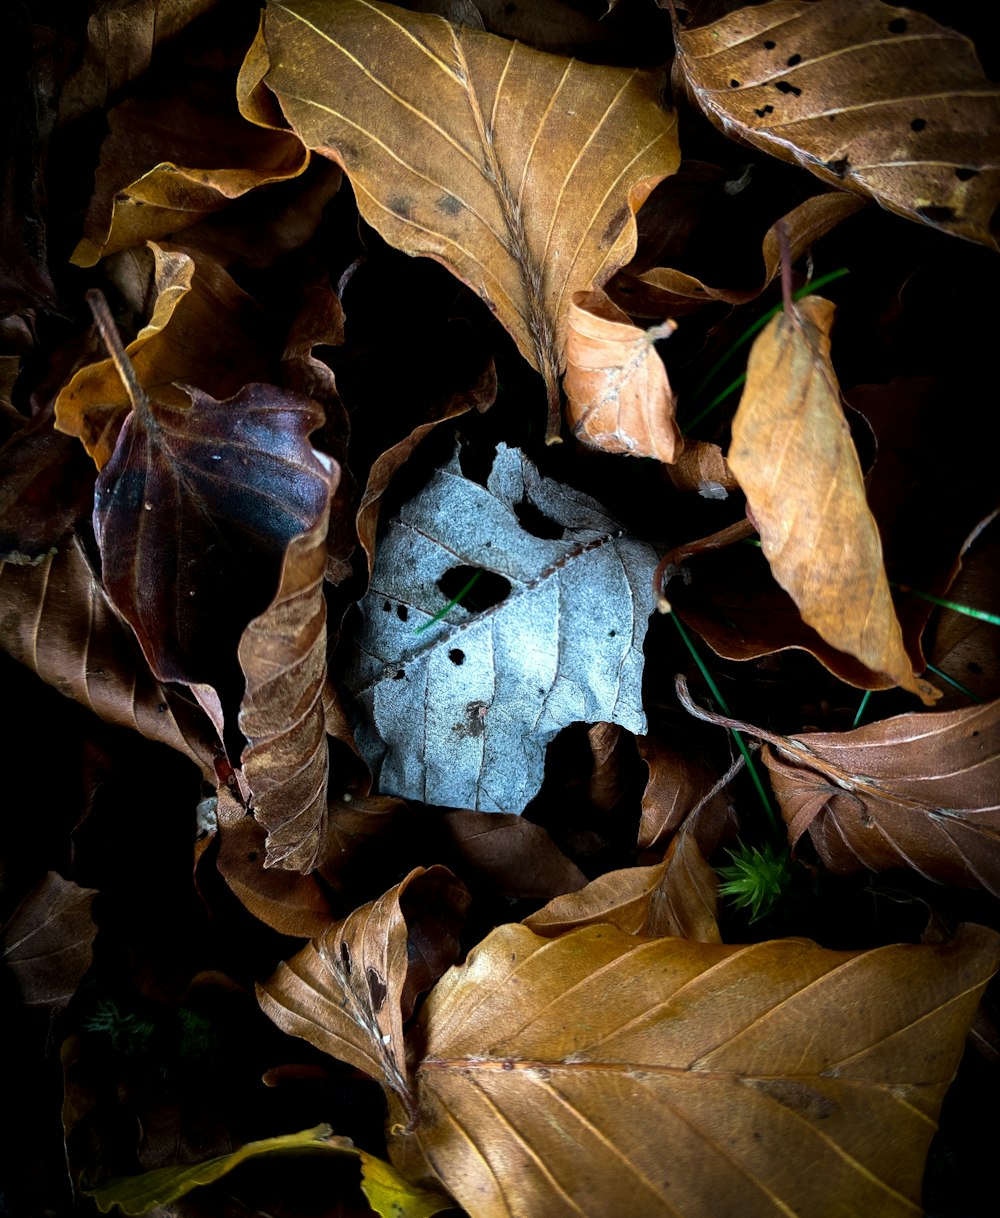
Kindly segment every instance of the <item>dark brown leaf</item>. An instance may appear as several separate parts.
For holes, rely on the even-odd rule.
[[[89,912],[97,890],[78,886],[55,872],[50,872],[20,903],[3,928],[4,960],[16,977],[24,1002],[30,1005],[53,1008],[65,1005],[71,998],[91,963],[93,941],[98,930]]]
[[[453,811],[444,813],[442,820],[444,831],[461,854],[463,863],[478,881],[508,897],[543,899],[574,891],[586,884],[586,878],[576,865],[558,848],[546,830],[519,815],[499,813],[478,813],[466,811]]]

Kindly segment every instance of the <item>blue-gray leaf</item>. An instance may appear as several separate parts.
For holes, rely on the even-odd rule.
[[[379,546],[350,683],[364,715],[356,739],[382,793],[458,808],[519,814],[541,786],[546,746],[559,730],[574,722],[612,722],[641,735],[647,728],[641,702],[644,635],[654,606],[651,579],[657,556],[649,545],[631,537],[592,498],[540,475],[521,451],[500,444],[486,488],[463,477],[456,454],[390,524]],[[511,588],[503,599],[487,607],[453,605],[440,620],[433,620],[455,593],[448,581],[462,580],[470,568],[488,573],[479,583]]]

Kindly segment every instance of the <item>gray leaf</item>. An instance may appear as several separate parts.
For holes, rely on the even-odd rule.
[[[642,645],[653,604],[651,576],[657,557],[649,545],[629,536],[591,497],[542,477],[521,451],[500,444],[486,488],[463,477],[456,454],[390,524],[378,549],[350,684],[364,714],[356,739],[382,793],[476,811],[520,813],[541,786],[546,746],[559,730],[574,722],[613,722],[639,735],[647,729],[641,703]],[[421,631],[450,600],[438,582],[459,566],[483,570],[507,580],[511,589],[503,600],[477,613],[455,604],[442,619]],[[526,507],[549,518],[546,538],[525,530],[518,516]]]

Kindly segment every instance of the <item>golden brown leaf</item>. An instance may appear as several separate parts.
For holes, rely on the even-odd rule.
[[[365,904],[314,940],[257,988],[261,1008],[283,1031],[303,1037],[324,1051],[372,1076],[407,1105],[411,1104],[402,1025],[420,992],[433,984],[457,953],[457,931],[469,899],[467,891],[445,867],[417,868],[376,901]]]
[[[361,0],[301,0],[285,5],[271,0],[264,31],[271,63],[266,82],[278,97],[286,117],[305,144],[338,161],[350,176],[362,215],[396,248],[437,258],[478,292],[513,336],[522,355],[544,375],[550,397],[549,439],[558,434],[559,390],[567,312],[572,292],[602,285],[631,255],[635,246],[635,213],[656,183],[679,165],[675,116],[661,109],[654,75],[565,60],[433,17]]]
[[[862,471],[841,405],[839,388],[830,360],[830,331],[835,306],[819,297],[808,296],[790,313],[780,312],[755,340],[749,359],[746,385],[732,427],[728,464],[744,492],[761,537],[761,546],[776,580],[792,596],[805,622],[830,644],[931,703],[938,692],[914,675],[891,600],[878,529],[866,500]]]
[[[712,499],[724,499],[732,492],[738,489],[738,485],[719,446],[713,442],[697,441],[688,441],[676,462],[668,471],[674,485],[683,490],[694,490],[704,497]]]
[[[151,397],[172,408],[187,409],[191,401],[177,383],[191,384],[218,398],[229,398],[253,380],[277,380],[279,349],[273,337],[274,326],[217,262],[201,254],[196,261],[180,247],[150,245],[155,259],[155,302],[148,322],[126,349],[142,386]],[[100,470],[108,462],[125,418],[131,408],[126,390],[110,358],[81,368],[55,399],[57,429],[80,438]]]
[[[985,927],[967,926],[946,946],[895,945],[862,952],[835,952],[800,938],[735,946],[629,936],[608,925],[584,927],[553,940],[538,937],[522,925],[500,926],[439,982],[420,1013],[413,1040],[423,1048],[414,1068],[420,1119],[409,1128],[397,1125],[389,1147],[397,1166],[418,1172],[421,1155],[462,1206],[479,1218],[507,1215],[674,1216],[806,1214],[818,1218],[848,1213],[917,1218],[924,1158],[983,986],[1000,964],[1000,936]]]
[[[725,133],[745,139],[775,156],[802,165],[828,184],[872,196],[887,209],[965,238],[998,248],[991,226],[1000,183],[997,147],[1000,136],[1000,89],[985,76],[970,39],[921,13],[871,0],[840,0],[835,4],[816,4],[798,0],[776,0],[746,7],[700,29],[676,31],[676,67],[698,105]]]
[[[675,420],[676,401],[654,342],[667,337],[676,328],[672,321],[646,331],[639,329],[602,291],[574,292],[567,321],[565,390],[568,400],[565,414],[578,440],[603,451],[657,459],[667,463],[674,461],[684,444]]]

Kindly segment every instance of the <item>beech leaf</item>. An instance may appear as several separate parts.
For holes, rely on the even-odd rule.
[[[675,420],[676,401],[663,363],[655,348],[655,341],[668,337],[675,327],[672,321],[644,332],[601,291],[573,293],[569,312],[564,386],[568,400],[566,416],[578,440],[604,451],[674,462],[684,444]]]
[[[905,714],[842,733],[802,733],[786,741],[776,740],[762,752],[793,843],[807,830],[825,866],[840,873],[866,868],[877,871],[906,866],[939,883],[983,887],[1000,897],[1000,701],[951,711]]]
[[[545,377],[549,398],[549,440],[559,438],[559,390],[567,312],[572,292],[601,285],[631,257],[636,243],[635,214],[656,183],[679,166],[675,116],[661,109],[656,74],[586,64],[552,55],[438,18],[364,0],[270,0],[264,31],[271,66],[265,79],[302,142],[339,162],[350,177],[362,216],[395,248],[436,258],[476,290],[514,338],[522,355]]]
[[[256,989],[261,1008],[282,1030],[305,1039],[327,1053],[371,1075],[409,1107],[411,1102],[403,1028],[419,993],[431,986],[458,954],[457,932],[470,897],[466,889],[445,867],[413,869],[404,880],[375,901],[364,904],[304,948]]]
[[[715,1218],[724,1213],[873,1214],[917,1218],[922,1169],[943,1097],[962,1054],[967,1030],[986,982],[1000,964],[1000,935],[969,924],[946,946],[894,945],[861,952],[831,951],[801,938],[735,946],[630,936],[611,926],[596,924],[547,940],[516,924],[497,928],[439,982],[422,1009],[412,1039],[422,1052],[414,1066],[420,1119],[408,1128],[398,1124],[389,1149],[397,1166],[426,1162],[463,1207],[480,1218],[512,1214],[664,1215]]]
[[[810,296],[800,301],[793,312],[780,312],[756,338],[749,358],[746,385],[733,423],[728,465],[747,496],[748,508],[760,533],[761,546],[776,580],[793,598],[803,618],[827,643],[931,703],[940,695],[932,686],[916,677],[904,647],[901,628],[893,608],[878,529],[866,500],[862,471],[841,404],[839,388],[830,360],[830,332],[835,306],[820,297]]]
[[[500,444],[486,487],[463,477],[457,454],[393,520],[378,548],[370,589],[362,605],[364,621],[350,684],[365,715],[355,738],[383,793],[456,808],[519,814],[541,785],[546,744],[572,722],[612,722],[638,734],[646,729],[641,700],[642,645],[653,604],[651,577],[656,555],[649,545],[629,536],[591,497],[543,477],[519,450]],[[481,611],[448,602],[475,571],[483,571]],[[520,521],[529,509],[538,516],[530,531]]]
[[[93,941],[98,930],[89,912],[97,890],[81,887],[54,872],[50,872],[20,903],[3,928],[3,960],[16,977],[25,1004],[51,1008],[64,1005],[71,999],[91,963]]]
[[[970,39],[919,12],[870,0],[838,0],[838,4],[817,4],[799,0],[774,0],[743,8],[699,29],[676,30],[677,67],[697,105],[727,134],[746,140],[778,158],[802,165],[828,184],[869,195],[889,210],[996,249],[998,241],[991,227],[1000,181],[996,149],[1000,131],[1000,89],[985,76]]]

